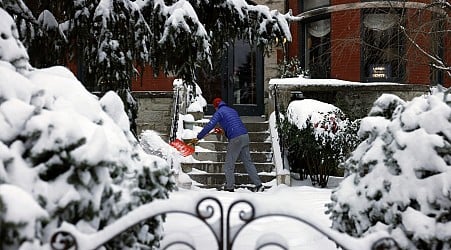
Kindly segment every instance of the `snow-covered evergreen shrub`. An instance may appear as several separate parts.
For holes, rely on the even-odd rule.
[[[451,249],[451,243],[451,125],[451,108],[446,102],[444,93],[435,88],[430,95],[415,98],[407,103],[392,95],[383,95],[375,103],[369,116],[362,120],[359,134],[364,140],[344,163],[348,175],[331,195],[332,202],[327,207],[333,221],[332,227],[340,231],[359,237],[380,230],[387,230],[397,242],[402,249]]]
[[[16,46],[19,42],[16,37],[12,43],[0,43],[0,249],[18,249],[25,244],[32,244],[34,249],[45,248],[52,233],[64,222],[73,223],[81,232],[90,233],[99,230],[141,205],[157,199],[168,198],[168,192],[175,188],[175,182],[168,164],[161,158],[145,153],[131,132],[128,118],[124,110],[124,105],[117,93],[109,92],[100,99],[89,93],[68,69],[61,67],[35,69],[23,66],[28,64],[27,56],[23,52],[23,46]],[[161,237],[161,216],[144,222],[125,232],[107,247],[114,249],[123,249],[127,247],[137,247],[139,243],[158,248]],[[4,15],[4,11],[0,8],[0,32],[10,30],[14,23],[11,17]],[[17,63],[19,59],[24,62]]]
[[[140,205],[150,202],[155,199],[168,197],[168,192],[174,188],[174,182],[167,164],[163,159],[146,154],[140,147],[128,128],[128,120],[119,97],[111,91],[106,97],[113,96],[109,101],[98,101],[84,89],[74,76],[70,79],[55,75],[60,69],[35,70],[28,75],[29,80],[7,67],[0,66],[1,101],[0,106],[0,178],[1,188],[8,183],[30,194],[35,200],[36,205],[48,212],[48,219],[42,223],[42,228],[30,233],[20,229],[30,223],[37,223],[37,219],[24,221],[11,221],[9,217],[1,218],[2,230],[5,234],[1,240],[3,249],[15,249],[26,240],[36,240],[43,244],[47,242],[49,234],[64,221],[77,225],[81,231],[88,232],[99,230]],[[149,227],[148,233],[154,239],[146,244],[158,246],[160,238],[160,217],[145,222]],[[122,237],[128,238],[129,248],[140,241],[136,236],[142,227],[137,226],[135,230],[126,232]],[[0,193],[1,209],[8,214],[17,205],[4,202],[4,194]],[[120,112],[115,121],[106,110]],[[11,230],[17,237],[8,237]],[[54,84],[43,82],[55,80]],[[70,98],[79,98],[80,102],[75,101]],[[114,241],[115,246],[121,245]],[[21,200],[11,200],[17,203]]]
[[[284,144],[284,146],[288,151],[288,158],[291,170],[299,173],[301,177],[306,178],[309,176],[313,184],[326,187],[330,175],[341,175],[342,171],[338,169],[339,164],[345,159],[358,143],[357,132],[356,127],[360,120],[350,121],[342,111],[332,105],[323,103],[315,100],[304,100],[293,102],[289,105],[286,117],[282,122],[281,127]],[[315,105],[319,108],[317,111]]]

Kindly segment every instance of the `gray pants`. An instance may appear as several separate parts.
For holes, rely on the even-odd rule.
[[[249,134],[245,134],[229,140],[227,150],[224,169],[225,169],[226,184],[225,187],[227,189],[233,189],[235,184],[235,178],[234,174],[235,164],[239,156],[243,163],[250,178],[253,183],[257,186],[261,184],[261,181],[257,173],[255,166],[252,161],[250,156],[249,143]]]

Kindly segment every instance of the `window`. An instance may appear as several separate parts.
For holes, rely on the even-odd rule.
[[[326,14],[313,17],[309,19],[302,25],[300,34],[304,36],[302,38],[304,46],[302,46],[304,50],[299,54],[304,54],[304,67],[311,78],[330,78],[330,60],[331,50],[330,39],[331,41],[330,33],[331,29],[330,16]],[[307,11],[331,5],[330,4],[330,0],[306,0],[302,1],[301,0],[303,11]]]
[[[251,45],[246,41],[241,40],[237,40],[234,44],[233,67],[234,70],[233,75],[233,98],[235,104],[256,104],[257,100],[256,95],[257,74],[256,73],[256,55],[257,51],[256,47]]]
[[[385,12],[381,10],[364,11],[362,22],[362,54],[363,68],[362,72],[363,76],[363,81],[371,82],[374,81],[393,81],[402,82],[402,80],[404,69],[402,62],[402,43],[403,45],[402,33],[398,26],[401,21],[400,14],[387,11]]]
[[[331,53],[330,48],[330,18],[320,20],[306,23],[305,28],[306,33],[305,36],[305,61],[306,69],[311,78],[330,78],[330,57]]]

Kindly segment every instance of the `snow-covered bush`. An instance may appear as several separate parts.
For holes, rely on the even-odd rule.
[[[298,77],[302,76],[307,75],[307,72],[303,69],[301,60],[296,57],[292,57],[287,60],[285,60],[281,61],[278,65],[278,73],[277,77],[280,78],[287,78]]]
[[[451,125],[451,108],[446,101],[446,97],[442,91],[434,89],[430,95],[415,98],[407,103],[392,95],[383,95],[375,103],[369,116],[362,120],[359,134],[364,140],[346,161],[344,165],[347,170],[347,176],[332,194],[328,210],[333,221],[332,227],[340,231],[359,237],[380,230],[387,230],[403,249],[451,249],[451,243]]]
[[[140,205],[159,199],[168,198],[168,192],[174,188],[174,180],[168,164],[162,159],[144,152],[130,130],[129,121],[120,98],[115,92],[109,92],[100,99],[89,93],[68,69],[61,67],[54,67],[43,69],[35,69],[22,66],[29,64],[20,46],[13,47],[4,47],[0,42],[0,243],[0,249],[17,249],[26,244],[32,244],[34,249],[45,246],[54,230],[60,226],[63,221],[74,225],[81,231],[87,233],[99,230]],[[144,222],[125,232],[113,242],[115,248],[133,247],[140,243],[158,247],[161,236],[161,217]],[[7,30],[14,26],[12,18],[3,16],[0,23],[0,30]],[[20,51],[7,51],[12,48]],[[0,14],[5,13],[0,8]],[[148,229],[143,233],[142,228]]]
[[[341,110],[334,106],[329,104],[314,100],[307,99],[305,100],[291,102],[288,107],[286,117],[282,122],[282,134],[284,143],[284,147],[288,150],[288,158],[290,165],[291,171],[299,173],[301,177],[306,178],[309,176],[313,184],[323,187],[327,186],[328,179],[330,175],[341,175],[338,167],[341,161],[345,159],[358,143],[356,125],[360,121],[350,121]]]

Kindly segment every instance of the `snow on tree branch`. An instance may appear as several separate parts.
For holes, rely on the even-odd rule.
[[[182,32],[193,35],[199,38],[201,47],[201,51],[205,51],[204,57],[207,58],[210,50],[210,46],[209,39],[210,39],[204,26],[199,20],[195,11],[192,6],[188,1],[182,0],[178,1],[174,4],[170,6],[166,6],[163,0],[156,0],[155,3],[155,8],[160,9],[161,16],[165,19],[164,24],[163,34],[161,39],[157,42],[161,44],[166,43],[172,44],[174,46],[178,45],[176,43],[177,37],[169,37],[178,35]]]
[[[277,43],[277,40],[291,40],[291,36],[288,23],[296,19],[290,12],[282,14],[263,5],[250,5],[244,0],[193,1],[183,0],[171,2],[160,0],[153,1],[147,0],[135,1],[146,20],[152,28],[153,36],[151,59],[152,66],[156,69],[162,68],[167,72],[171,72],[189,82],[195,77],[195,71],[204,63],[211,66],[211,62],[225,46],[239,39],[245,40],[263,47],[268,47]]]
[[[111,90],[124,93],[130,90],[133,77],[143,72],[146,65],[150,65],[156,74],[161,70],[182,79],[189,84],[195,82],[196,72],[199,68],[212,68],[212,61],[219,61],[224,52],[225,47],[240,39],[267,49],[283,40],[292,40],[288,23],[296,19],[290,12],[282,14],[263,5],[252,5],[244,0],[166,0],[115,0],[49,1],[44,4],[34,4],[31,9],[26,8],[26,0],[0,0],[0,7],[8,8],[9,13],[21,12],[19,16],[40,16],[40,22],[33,22],[24,18],[15,20],[20,26],[20,38],[27,48],[31,64],[38,67],[66,64],[70,61],[78,63],[79,78],[90,91],[105,92]],[[55,29],[55,20],[58,24],[59,31]],[[49,55],[42,58],[42,54]]]
[[[23,1],[24,0],[0,0],[0,8],[2,8],[9,12],[13,13],[21,18],[29,21],[35,23],[37,22],[35,16],[34,18],[33,14]]]

